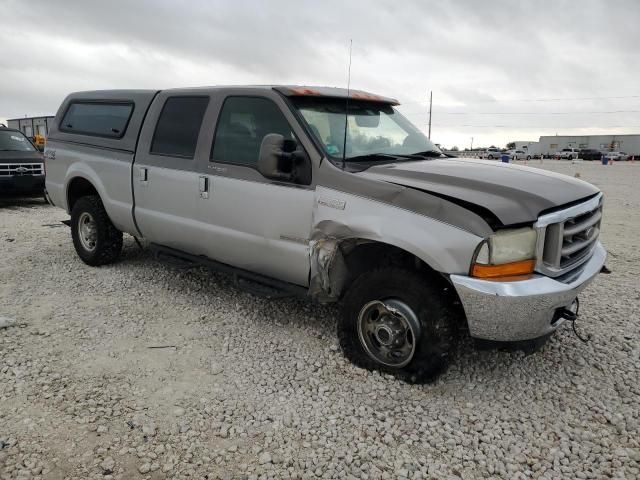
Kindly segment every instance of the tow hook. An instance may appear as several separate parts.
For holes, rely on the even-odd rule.
[[[591,339],[590,333],[586,338],[579,334],[576,328],[576,321],[579,315],[579,301],[577,297],[572,304],[568,307],[564,307],[560,312],[560,317],[572,322],[572,328],[574,333],[578,339],[584,343],[588,343]]]

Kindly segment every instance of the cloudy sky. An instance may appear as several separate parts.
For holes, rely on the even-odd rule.
[[[502,145],[511,140],[536,140],[540,135],[616,133],[640,133],[640,0],[541,0],[377,1],[235,0],[231,1],[163,0],[0,0],[0,120],[27,115],[53,114],[67,93],[78,90],[122,88],[157,88],[225,84],[294,84],[346,86],[349,40],[353,38],[352,87],[399,98],[402,111],[424,131],[428,121],[428,91],[434,91],[433,140],[446,146],[468,147],[473,136],[475,145]]]

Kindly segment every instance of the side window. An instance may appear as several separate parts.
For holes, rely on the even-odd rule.
[[[194,157],[203,117],[209,101],[209,97],[171,97],[166,100],[158,120],[153,137],[150,152],[152,154],[181,157],[190,159]]]
[[[287,139],[294,140],[294,135],[288,122],[275,103],[268,99],[257,97],[228,97],[224,103],[218,121],[210,157],[211,161],[251,166],[255,166],[258,160],[261,143],[266,134],[276,133],[282,135]]]
[[[68,108],[63,118],[59,129],[64,132],[115,138],[121,138],[124,134],[134,108],[133,103],[113,102],[72,102]]]

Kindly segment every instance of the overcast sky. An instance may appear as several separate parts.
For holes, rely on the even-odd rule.
[[[425,1],[421,0],[385,1],[303,1],[250,1],[0,0],[0,120],[27,115],[54,114],[63,98],[71,91],[119,88],[157,88],[225,84],[292,84],[346,86],[349,40],[353,38],[352,87],[398,98],[406,115],[424,131],[428,121],[428,92],[433,89],[434,101],[432,140],[447,146],[468,147],[473,135],[475,145],[502,145],[511,140],[537,140],[540,135],[616,133],[640,133],[640,0],[524,1],[507,0]]]

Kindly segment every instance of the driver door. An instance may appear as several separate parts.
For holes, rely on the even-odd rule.
[[[205,191],[199,200],[197,209],[199,221],[206,226],[201,248],[209,258],[244,269],[301,286],[308,286],[310,262],[308,250],[314,200],[314,187],[282,181],[276,181],[265,178],[257,170],[261,141],[267,134],[277,133],[293,141],[296,137],[289,122],[276,100],[265,96],[248,96],[244,94],[227,96],[222,103],[216,124],[210,156],[206,166]]]

